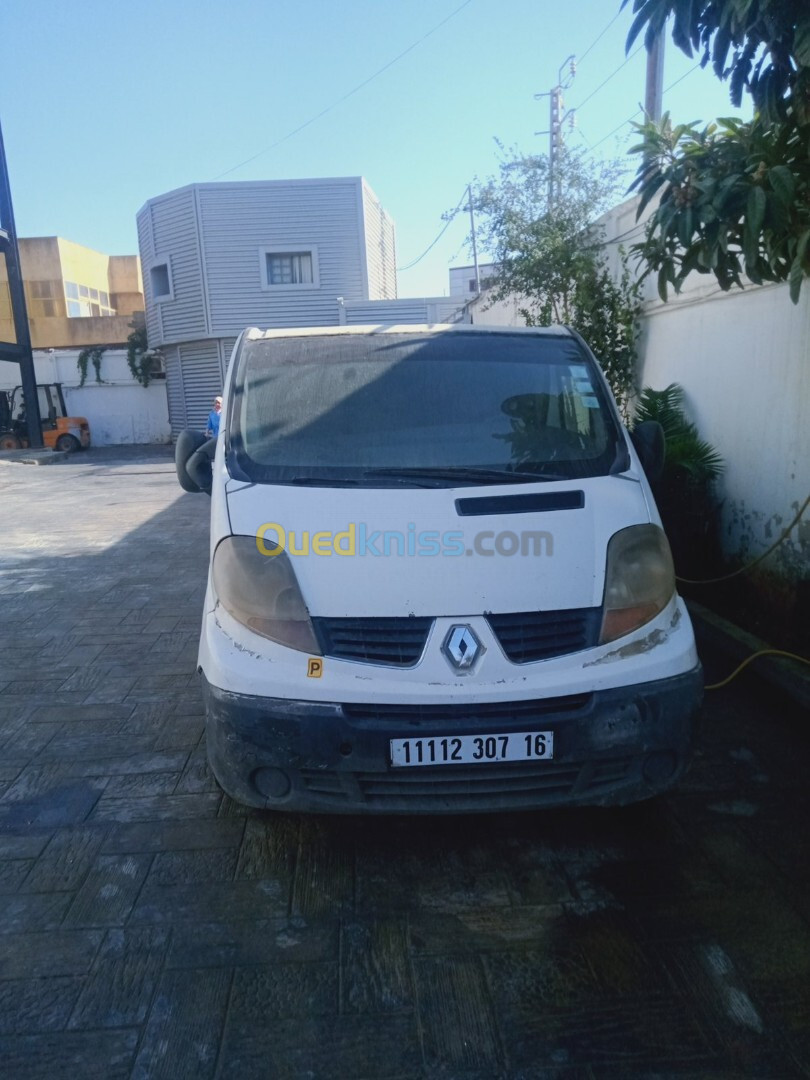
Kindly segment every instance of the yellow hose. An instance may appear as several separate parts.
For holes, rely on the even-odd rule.
[[[748,571],[766,558],[787,536],[800,519],[810,502],[809,494],[794,518],[771,547],[752,562],[733,572],[716,578],[700,580],[692,580],[676,576],[676,581],[687,584],[696,585],[718,583],[735,577]]]
[[[791,659],[800,663],[810,665],[810,660],[793,653],[776,649],[764,649],[754,653],[741,662],[738,666],[728,677],[721,681],[704,687],[707,691],[720,689],[729,684],[746,666],[759,657],[767,655],[779,656],[785,658]]]

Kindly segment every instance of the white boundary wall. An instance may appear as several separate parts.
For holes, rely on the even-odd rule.
[[[810,492],[810,279],[804,283],[799,304],[791,303],[787,285],[751,285],[724,294],[712,275],[691,275],[679,296],[672,294],[665,305],[658,296],[652,278],[646,282],[640,349],[641,362],[640,385],[661,389],[674,382],[684,387],[688,416],[696,423],[701,437],[715,445],[727,466],[717,488],[722,504],[722,544],[726,555],[752,559],[766,550],[778,537]],[[793,580],[806,576],[810,565],[810,510],[763,566]],[[604,217],[607,240],[620,236],[629,248],[643,230],[635,225],[635,200],[629,200]]]
[[[171,441],[165,379],[154,380],[146,389],[134,381],[129,370],[124,349],[110,349],[104,352],[101,364],[102,383],[95,382],[95,369],[90,364],[85,385],[81,388],[77,361],[80,349],[34,350],[36,379],[38,383],[62,382],[68,414],[86,417],[90,425],[92,442],[96,446],[127,444],[166,443]],[[4,360],[0,365],[0,389],[10,389],[20,383],[18,366]]]

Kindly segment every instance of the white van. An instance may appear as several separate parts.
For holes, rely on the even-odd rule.
[[[469,812],[579,804],[623,804],[655,795],[675,783],[688,763],[693,716],[702,696],[702,675],[688,613],[676,592],[671,556],[639,454],[651,470],[660,466],[657,424],[629,438],[595,359],[578,334],[566,328],[481,328],[458,326],[387,326],[242,332],[229,363],[219,439],[184,432],[177,444],[178,475],[184,487],[212,494],[211,558],[199,653],[210,765],[223,789],[245,805],[293,811],[395,813]]]

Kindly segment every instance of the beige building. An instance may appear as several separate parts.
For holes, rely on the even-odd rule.
[[[133,320],[142,324],[144,308],[143,288],[139,256],[110,256],[59,237],[33,237],[18,240],[32,343],[33,348],[57,348],[123,344],[131,332]],[[0,341],[15,342],[5,259],[0,256]]]

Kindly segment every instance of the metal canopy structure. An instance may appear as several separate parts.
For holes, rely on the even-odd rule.
[[[17,363],[20,368],[20,379],[25,405],[25,417],[30,448],[39,448],[43,446],[40,414],[28,318],[23,283],[2,129],[0,124],[0,253],[5,256],[12,314],[16,338],[16,343],[0,342],[0,359]]]

